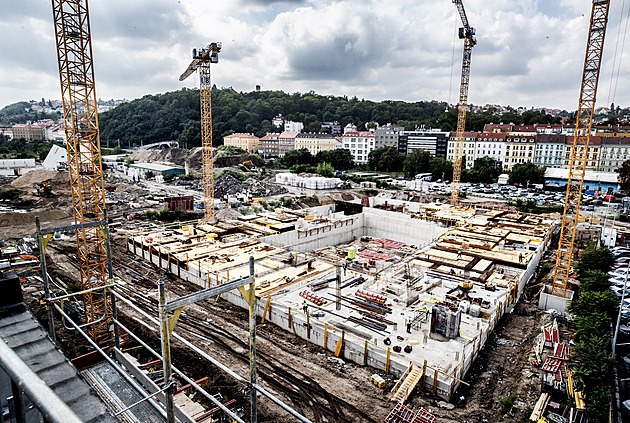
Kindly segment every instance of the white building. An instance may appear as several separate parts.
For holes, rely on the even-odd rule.
[[[470,160],[474,165],[474,160],[481,158],[488,157],[502,163],[505,156],[506,139],[507,133],[479,133],[475,143],[475,153],[473,157],[467,157],[467,160]]]
[[[43,168],[49,170],[58,170],[62,168],[67,168],[68,164],[68,160],[67,149],[63,148],[56,145],[53,145],[46,158],[42,164]]]
[[[367,163],[369,153],[375,149],[375,136],[374,132],[364,131],[358,131],[354,132],[345,132],[342,138],[343,146],[342,148],[350,150],[355,163],[360,164]]]
[[[302,132],[304,126],[302,122],[285,121],[284,124],[284,131],[287,132]]]

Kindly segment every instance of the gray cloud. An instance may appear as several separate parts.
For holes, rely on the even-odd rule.
[[[190,61],[190,50],[213,41],[224,42],[219,64],[213,67],[213,82],[240,90],[251,90],[258,83],[265,89],[281,89],[289,92],[314,90],[325,94],[357,96],[365,99],[446,100],[456,101],[452,93],[458,90],[462,43],[453,36],[459,23],[455,7],[449,1],[413,0],[233,0],[218,3],[201,0],[112,0],[91,2],[90,6],[97,90],[98,96],[135,98],[147,94],[177,89],[183,85],[176,79]],[[469,100],[476,104],[494,103],[531,106],[576,108],[590,7],[589,0],[470,0],[466,4],[469,20],[478,30],[479,45],[474,47]],[[30,0],[3,0],[0,16],[0,32],[4,35],[0,48],[0,107],[20,99],[59,98],[56,55],[50,3]],[[606,103],[618,20],[609,21],[599,98]],[[615,102],[621,105],[630,103],[630,97],[623,88],[630,79],[628,72],[621,72]],[[611,5],[611,16],[619,16],[621,4]],[[196,78],[189,78],[184,86],[197,86]]]

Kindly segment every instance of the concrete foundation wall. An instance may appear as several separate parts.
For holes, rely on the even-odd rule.
[[[427,245],[440,235],[447,232],[447,228],[434,223],[412,218],[408,215],[394,212],[371,208],[364,208],[363,214],[365,218],[366,235],[376,238],[386,238],[409,244],[414,244],[422,247]]]
[[[305,229],[300,229],[261,238],[262,242],[270,244],[277,247],[288,248],[293,251],[306,252],[332,245],[336,245],[350,242],[357,238],[365,235],[364,217],[362,213],[357,215],[352,216],[352,220],[341,221],[336,224],[331,224],[309,230]]]

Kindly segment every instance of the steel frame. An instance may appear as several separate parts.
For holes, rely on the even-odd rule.
[[[106,220],[105,204],[97,110],[88,6],[87,0],[53,0],[52,3],[65,127],[67,143],[69,172],[75,224],[83,224]],[[76,230],[81,285],[82,291],[111,283],[107,269],[108,253],[106,245],[107,235],[102,226],[86,226]],[[93,296],[91,291],[83,296],[86,319],[88,323],[103,315],[107,316],[103,321],[89,327],[91,338],[101,345],[109,340],[108,324],[111,319],[111,307],[99,296]]]
[[[593,0],[589,31],[583,73],[574,140],[571,150],[565,205],[562,221],[556,263],[553,276],[552,295],[566,297],[571,265],[574,254],[574,243],[579,214],[582,189],[588,157],[588,151],[599,76],[609,9],[610,0]]]
[[[474,37],[474,29],[470,27],[463,5],[462,0],[452,0],[456,5],[462,21],[463,28],[460,28],[460,38],[464,38],[464,44],[458,109],[457,132],[454,152],[453,175],[451,187],[451,204],[455,206],[459,203],[459,190],[461,178],[461,173],[463,142],[465,128],[467,108],[467,100],[468,94],[472,48],[476,45],[476,41]]]

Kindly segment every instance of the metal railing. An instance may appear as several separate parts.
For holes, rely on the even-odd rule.
[[[23,399],[23,393],[31,401],[47,422],[54,423],[81,423],[81,421],[76,415],[46,384],[42,379],[37,376],[4,341],[0,339],[0,366],[5,373],[10,377],[13,394],[16,418],[17,423],[26,422],[26,412]]]

